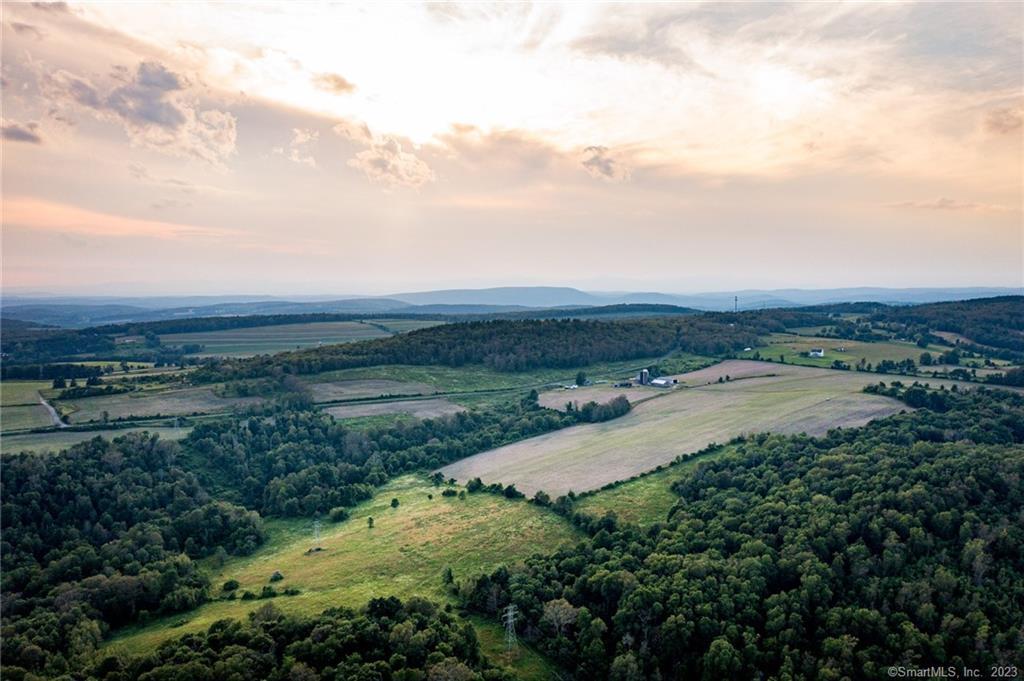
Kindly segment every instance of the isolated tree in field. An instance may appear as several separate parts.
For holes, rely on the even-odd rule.
[[[62,389],[67,387],[66,380],[62,377],[58,377],[53,380],[52,384],[52,388],[57,389]]]
[[[374,519],[372,516],[367,518],[367,525],[370,530],[374,527]]]
[[[577,372],[576,379],[575,378],[576,385],[582,386],[586,385],[587,381],[586,374],[582,371]]]
[[[931,366],[933,363],[933,357],[929,352],[925,352],[920,355],[919,364],[923,366]]]
[[[578,609],[573,606],[564,598],[560,598],[546,602],[543,609],[542,621],[551,625],[555,630],[558,635],[562,635],[567,627],[576,622],[578,615]]]
[[[400,503],[398,499],[396,498],[392,498],[390,504],[393,509],[398,507]]]

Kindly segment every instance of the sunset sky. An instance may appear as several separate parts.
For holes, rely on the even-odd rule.
[[[699,291],[777,287],[1023,285],[1022,162],[1024,155],[1024,3],[737,4],[501,4],[3,3],[3,284],[5,292],[104,293],[380,293],[433,288],[544,284],[603,290]]]

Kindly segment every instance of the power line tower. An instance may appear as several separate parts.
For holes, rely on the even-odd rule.
[[[320,545],[320,538],[321,522],[319,519],[315,519],[313,523],[314,542],[314,546],[318,548]]]
[[[515,604],[510,604],[504,609],[502,617],[505,627],[505,633],[506,655],[511,658],[513,651],[518,647],[518,642],[515,627],[515,622],[517,615],[517,610]]]

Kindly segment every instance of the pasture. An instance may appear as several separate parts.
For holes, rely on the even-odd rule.
[[[182,416],[226,412],[233,408],[258,403],[260,398],[221,397],[215,394],[212,389],[203,387],[165,390],[141,391],[77,399],[60,403],[63,407],[70,410],[69,423],[101,422],[105,411],[109,420],[163,416]]]
[[[30,406],[39,405],[40,391],[48,389],[53,385],[50,381],[36,381],[9,380],[0,382],[0,406],[4,407],[17,406]]]
[[[445,475],[463,481],[479,477],[486,483],[513,484],[528,495],[542,489],[554,497],[567,492],[597,489],[608,483],[626,479],[671,461],[678,455],[699,450],[712,443],[723,443],[739,435],[761,432],[822,434],[831,428],[857,426],[906,408],[896,400],[860,392],[865,385],[888,377],[870,374],[738,360],[731,360],[678,377],[682,386],[636,405],[628,415],[603,423],[580,425],[517,442],[455,462],[441,469]],[[609,396],[621,393],[622,389],[607,388]],[[718,384],[727,375],[731,380]]]
[[[77,431],[65,429],[36,433],[24,433],[4,436],[0,441],[0,449],[4,455],[29,451],[37,453],[56,453],[81,442],[100,437],[110,440],[132,432],[147,431],[168,440],[177,440],[183,438],[191,431],[191,427],[137,427],[137,428],[93,430],[89,431]]]
[[[747,352],[740,353],[740,357],[749,358],[758,353],[763,357],[778,361],[780,356],[784,356],[786,362],[808,366],[829,367],[836,359],[854,366],[861,358],[874,365],[883,360],[901,361],[907,359],[913,359],[916,363],[924,351],[937,355],[949,349],[933,345],[922,348],[911,342],[898,341],[868,342],[831,338],[798,335],[790,333],[779,333],[768,336],[763,344]],[[823,358],[803,356],[814,347],[826,350]]]
[[[325,382],[318,382],[309,384],[310,391],[315,402],[330,402],[383,397],[394,395],[401,396],[429,394],[435,392],[430,386],[423,383],[385,379],[356,379]]]
[[[215,593],[228,578],[240,581],[240,592],[247,590],[258,594],[276,570],[285,577],[273,585],[279,591],[291,586],[300,590],[299,595],[274,597],[275,606],[286,612],[315,613],[333,606],[361,607],[373,597],[393,595],[403,598],[418,595],[442,602],[452,601],[441,580],[445,567],[451,567],[456,581],[520,561],[536,552],[548,552],[580,536],[565,519],[522,500],[513,501],[491,494],[466,495],[465,499],[441,496],[442,489],[418,477],[407,475],[387,483],[372,499],[353,509],[350,519],[337,524],[323,523],[319,552],[306,553],[313,545],[312,519],[267,521],[269,541],[252,556],[230,559],[220,568],[209,565]],[[135,653],[151,649],[165,639],[201,630],[220,619],[242,617],[265,601],[217,600],[188,613],[174,615],[122,631],[107,645],[111,648]],[[392,497],[400,500],[397,509],[390,506]],[[374,517],[374,527],[368,528],[367,517]]]
[[[597,491],[577,499],[575,506],[576,510],[602,517],[608,511],[614,512],[620,521],[638,524],[642,526],[665,521],[669,512],[679,498],[671,489],[672,483],[684,477],[698,465],[721,457],[733,451],[734,447],[725,447],[716,451],[703,454],[649,473],[623,483],[613,488]]]
[[[465,407],[441,398],[415,400],[401,400],[350,404],[327,408],[325,411],[338,419],[344,419],[383,415],[404,414],[418,418],[433,418],[465,411]]]
[[[0,410],[0,429],[4,432],[24,430],[46,427],[52,425],[53,421],[48,410],[37,400],[34,406],[3,406]]]
[[[160,335],[161,342],[170,345],[201,344],[203,348],[197,356],[232,356],[239,357],[273,353],[324,345],[346,343],[388,336],[441,323],[433,320],[375,320],[371,322],[353,321],[340,321],[277,325],[199,332]]]

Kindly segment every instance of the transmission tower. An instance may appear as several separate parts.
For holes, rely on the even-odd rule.
[[[319,547],[320,541],[321,520],[315,519],[313,523],[314,543],[315,547]]]
[[[510,604],[504,609],[502,617],[505,627],[505,634],[506,654],[511,657],[513,650],[517,649],[518,643],[515,628],[515,622],[517,615],[516,605]]]

